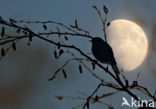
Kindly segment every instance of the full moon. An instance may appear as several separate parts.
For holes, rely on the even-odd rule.
[[[119,19],[120,20],[115,20],[111,22],[111,24],[107,29],[107,35],[108,41],[112,48],[118,65],[123,69],[127,71],[130,71],[135,69],[139,66],[141,65],[141,64],[144,60],[146,56],[148,49],[148,42],[146,36],[144,32],[138,25],[133,22],[127,20]]]

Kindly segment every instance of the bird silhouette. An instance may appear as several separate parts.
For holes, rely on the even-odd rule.
[[[95,58],[102,63],[110,64],[115,72],[115,73],[119,73],[119,71],[116,65],[117,65],[116,61],[114,57],[113,51],[111,47],[107,42],[102,39],[98,37],[96,37],[91,40],[92,42],[92,52]]]

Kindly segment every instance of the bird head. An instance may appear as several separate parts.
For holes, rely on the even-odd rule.
[[[92,38],[91,42],[93,43],[91,44],[96,44],[103,43],[105,41],[101,38],[97,37],[93,38]]]

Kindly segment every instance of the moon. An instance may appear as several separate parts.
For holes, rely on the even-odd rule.
[[[137,67],[141,65],[145,58],[147,54],[148,50],[148,43],[147,38],[144,32],[141,27],[140,27],[135,23],[134,22],[122,19],[118,19],[111,22],[110,26],[108,26],[107,30],[108,42],[111,46],[113,50],[114,54],[116,60],[118,65],[124,70],[129,71],[136,69]]]

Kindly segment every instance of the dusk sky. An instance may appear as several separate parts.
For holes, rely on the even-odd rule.
[[[68,56],[64,56],[59,60],[55,60],[53,56],[53,52],[54,46],[49,45],[45,42],[35,38],[34,41],[30,47],[27,46],[26,40],[22,41],[18,44],[16,53],[10,50],[6,57],[0,60],[0,108],[3,109],[70,109],[74,106],[84,103],[84,101],[78,100],[73,100],[67,99],[60,101],[55,98],[56,95],[77,97],[82,95],[77,92],[85,93],[89,95],[95,88],[98,84],[98,81],[94,78],[87,74],[87,70],[84,70],[85,74],[80,75],[78,71],[77,64],[73,63],[69,65],[66,69],[69,74],[67,80],[64,79],[62,75],[58,75],[54,81],[48,81],[49,77],[57,70],[62,63],[64,63]],[[137,73],[141,72],[139,79],[139,83],[147,87],[153,94],[156,88],[156,66],[156,21],[156,1],[154,0],[96,0],[28,0],[1,0],[0,5],[0,16],[7,20],[11,18],[18,20],[39,21],[37,20],[44,21],[53,20],[59,22],[61,22],[67,25],[74,24],[74,20],[77,19],[78,23],[81,27],[86,29],[94,36],[98,37],[102,37],[102,25],[100,21],[99,17],[96,12],[91,6],[95,5],[103,12],[102,8],[104,4],[107,7],[109,11],[107,18],[110,22],[117,19],[122,19],[129,20],[135,23],[141,27],[145,33],[148,41],[148,50],[147,55],[141,65],[135,69],[131,71],[124,71],[125,74],[130,81],[135,80]],[[126,93],[120,93],[104,100],[113,105],[115,109],[119,109],[122,102],[122,96],[129,97]],[[91,52],[91,43],[87,40],[78,39],[78,40],[73,39],[73,43],[83,50],[89,53]],[[104,109],[105,106],[101,104],[93,104],[90,109]],[[34,31],[38,31],[40,27],[36,26],[30,26]],[[101,74],[99,75],[104,77],[109,80],[109,76]],[[12,30],[8,29],[11,35],[16,33]],[[144,99],[150,99],[142,95],[138,95]],[[109,89],[105,90],[100,90],[100,94],[104,91],[108,92]],[[96,72],[101,72],[101,70],[97,69]],[[128,109],[127,107],[125,108],[122,109]]]

